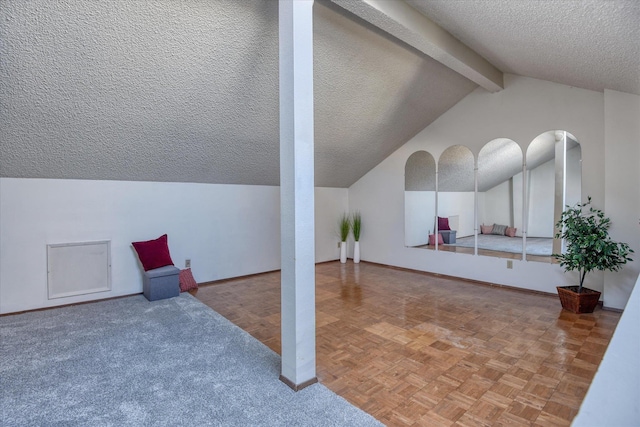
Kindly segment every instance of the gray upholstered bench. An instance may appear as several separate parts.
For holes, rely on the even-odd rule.
[[[174,297],[178,296],[180,292],[179,283],[179,274],[180,270],[176,267],[171,265],[172,266],[166,266],[144,272],[143,283],[143,293],[146,298],[151,301]]]
[[[446,244],[455,244],[456,242],[456,235],[457,231],[455,230],[444,230],[439,232],[441,235],[442,233],[443,241]]]

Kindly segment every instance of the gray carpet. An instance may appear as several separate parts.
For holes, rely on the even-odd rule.
[[[478,248],[511,253],[522,253],[522,237],[512,237],[480,234],[478,237]],[[539,238],[527,237],[526,250],[529,255],[551,256],[552,252],[552,245],[553,239],[549,238]],[[455,239],[457,243],[449,246],[469,247],[473,248],[475,244],[474,236],[470,236]]]
[[[4,426],[202,426],[378,426],[382,424],[318,383],[296,393],[279,381],[280,357],[254,338],[188,294],[179,297],[150,303],[142,295],[94,303],[4,317],[0,317],[0,423]]]

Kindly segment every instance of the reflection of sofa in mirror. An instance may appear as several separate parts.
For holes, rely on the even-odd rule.
[[[522,253],[523,209],[523,156],[522,149],[515,141],[505,138],[497,138],[487,143],[480,151],[478,157],[477,186],[477,199],[478,203],[477,224],[478,234],[477,245],[480,255],[498,256],[496,252]]]
[[[405,245],[411,247],[424,247],[441,244],[443,250],[501,257],[503,252],[531,255],[526,260],[551,261],[551,253],[562,253],[561,242],[554,238],[556,219],[566,205],[572,205],[581,200],[581,147],[571,133],[553,130],[541,134],[529,144],[524,157],[522,149],[515,141],[505,138],[497,138],[487,143],[480,151],[475,164],[473,153],[466,147],[458,145],[448,147],[441,155],[436,165],[434,157],[425,151],[417,151],[409,157],[405,166]],[[511,233],[498,234],[481,232],[481,224],[508,225]],[[449,225],[447,229],[437,222],[437,217],[449,219]],[[456,221],[455,227],[450,223],[454,217]]]

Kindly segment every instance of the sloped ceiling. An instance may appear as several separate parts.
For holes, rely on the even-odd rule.
[[[314,54],[316,153],[316,177],[318,182],[324,182],[332,186],[349,186],[474,89],[476,85],[437,62],[403,45],[354,17],[343,15],[339,8],[327,3],[316,2],[314,25]]]
[[[438,24],[505,73],[516,74],[601,92],[606,88],[640,95],[640,0],[549,0],[543,1],[485,0],[463,1],[437,0],[406,0],[406,2]]]
[[[82,0],[34,1],[8,0],[0,9],[0,76],[0,121],[2,125],[0,176],[279,185],[278,52],[278,4],[274,1],[203,0],[186,2],[114,0],[90,3]],[[418,53],[328,3],[314,5],[315,124],[316,130],[316,186],[347,187],[474,89],[476,85],[433,60]]]
[[[193,0],[188,2],[109,0],[94,3],[81,0],[3,0],[0,12],[0,176],[279,185],[278,112],[278,2],[258,0]],[[329,1],[317,0],[314,7],[314,26],[316,186],[348,187],[475,88],[475,84]],[[410,0],[406,1],[503,71],[595,90],[607,88],[640,94],[639,1],[525,1],[491,0],[480,1]]]

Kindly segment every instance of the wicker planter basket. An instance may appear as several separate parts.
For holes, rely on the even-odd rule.
[[[601,292],[582,287],[582,293],[577,292],[579,286],[565,286],[563,287],[557,287],[557,291],[563,308],[574,313],[592,313],[598,304]]]

